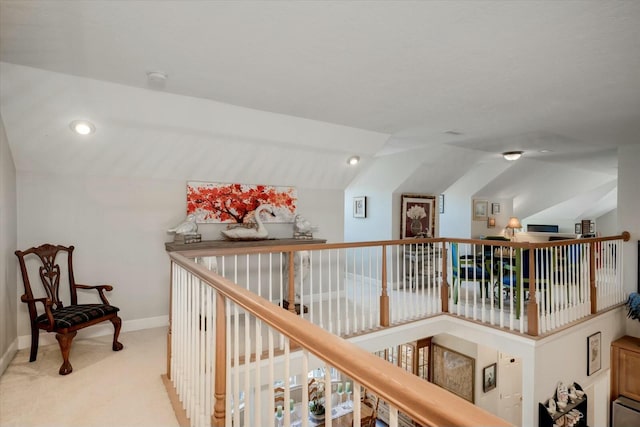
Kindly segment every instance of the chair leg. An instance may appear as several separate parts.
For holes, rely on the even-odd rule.
[[[39,330],[37,326],[33,324],[31,326],[31,344],[30,357],[29,361],[32,362],[36,361],[38,351],[39,339]]]
[[[72,342],[73,338],[77,335],[77,331],[73,331],[66,334],[56,333],[56,339],[58,340],[62,355],[63,359],[63,363],[60,368],[59,373],[61,375],[67,375],[71,373],[73,369],[69,361],[69,356]]]
[[[114,336],[113,343],[112,347],[113,351],[119,351],[123,349],[123,344],[121,344],[118,340],[119,335],[122,321],[120,320],[122,319],[117,316],[113,317],[115,318],[110,319],[110,320],[114,326]]]

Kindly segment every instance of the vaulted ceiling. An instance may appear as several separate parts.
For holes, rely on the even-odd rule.
[[[452,168],[428,158],[429,147],[474,150],[479,160],[496,159],[503,150],[524,150],[526,159],[597,173],[594,186],[606,185],[616,174],[616,147],[640,142],[640,1],[486,1],[478,2],[456,1],[340,1],[296,2],[274,1],[18,1],[0,0],[1,108],[9,136],[22,134],[13,118],[27,113],[30,105],[15,101],[19,94],[39,89],[46,94],[49,74],[32,73],[31,80],[11,64],[147,90],[209,100],[371,131],[373,143],[365,148],[360,139],[351,148],[346,140],[338,147],[318,141],[313,150],[330,156],[356,152],[374,161],[375,157],[411,150],[423,157],[434,177]],[[527,192],[523,177],[536,173],[531,163],[521,175],[515,170],[487,184],[483,191],[499,194]],[[55,105],[55,92],[50,97],[33,97],[32,104],[48,102],[51,110],[65,108],[67,117],[100,100],[88,98]],[[44,127],[38,131],[56,139],[60,125],[37,116],[30,119]],[[158,70],[169,76],[162,86],[150,84],[145,73]],[[46,163],[46,153],[31,149],[24,163]],[[346,174],[336,185],[347,183],[354,176]],[[51,113],[40,107],[40,115]]]

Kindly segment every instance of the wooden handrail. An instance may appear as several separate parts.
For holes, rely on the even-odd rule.
[[[353,248],[383,246],[405,245],[412,244],[449,242],[490,246],[501,246],[526,249],[531,248],[542,248],[571,245],[579,243],[601,242],[621,239],[627,242],[630,238],[630,233],[626,231],[618,235],[602,237],[575,239],[560,240],[549,242],[517,242],[497,240],[490,240],[440,237],[427,239],[407,239],[361,242],[335,243],[319,243],[300,245],[277,245],[269,246],[228,248],[183,250],[179,251],[173,251],[169,253],[179,253],[190,258],[209,256],[238,255],[281,252],[290,252]]]
[[[263,321],[343,373],[364,386],[420,424],[438,426],[475,426],[479,425],[506,426],[511,425],[504,420],[443,389],[399,368],[351,343],[326,331],[302,318],[269,302],[268,301],[197,264],[179,253],[173,252],[168,254],[175,264],[180,265],[202,280],[221,294]]]

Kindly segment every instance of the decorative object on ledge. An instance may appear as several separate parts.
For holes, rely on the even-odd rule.
[[[496,388],[496,372],[497,364],[493,363],[483,369],[483,392],[487,392],[491,390]]]
[[[488,218],[488,201],[484,200],[473,200],[473,221],[486,221]]]
[[[565,427],[587,427],[587,422],[586,418],[587,412],[587,397],[583,390],[577,383],[572,383],[568,388],[560,381],[557,386],[556,391],[552,397],[539,404],[539,426],[544,427],[562,426]]]
[[[326,243],[326,239],[301,240],[291,238],[279,239],[271,238],[263,240],[256,240],[234,241],[222,239],[218,240],[206,240],[188,245],[180,244],[173,242],[165,242],[165,250],[169,252],[177,251],[206,250],[228,249],[235,248],[233,249],[252,247],[275,246],[282,246],[310,244],[321,244]]]
[[[201,235],[197,233],[198,227],[195,215],[189,213],[183,222],[172,228],[167,231],[169,233],[174,233],[174,242],[179,243],[186,244],[198,242],[201,240]]]
[[[293,237],[296,239],[308,240],[313,239],[313,232],[318,231],[318,227],[313,225],[301,215],[299,214],[295,216],[293,228],[294,230]]]
[[[185,234],[175,234],[174,237],[174,243],[181,244],[191,244],[201,242],[201,234],[197,233],[187,233]]]
[[[265,222],[282,223],[289,223],[293,222],[296,211],[297,195],[295,187],[280,187],[265,185],[229,184],[199,182],[187,182],[187,214],[195,214],[197,223],[247,223],[251,213],[261,205],[267,204],[272,206],[273,217]]]
[[[589,376],[593,374],[601,369],[601,332],[598,332],[591,335],[587,338],[587,345],[588,359],[587,363],[588,369],[587,375]]]
[[[640,321],[640,294],[633,292],[629,296],[626,302],[626,305],[628,309],[628,317],[636,320]],[[640,287],[640,282],[639,285]]]
[[[353,217],[356,218],[366,218],[366,196],[359,196],[353,198]]]
[[[407,194],[402,194],[401,219],[401,239],[430,236],[434,235],[435,221],[435,196]]]
[[[248,227],[243,224],[239,224],[221,232],[224,237],[229,240],[265,240],[268,236],[268,232],[261,219],[260,214],[264,211],[268,212],[270,215],[274,216],[271,205],[264,204],[266,205],[260,205],[256,210],[255,208],[254,219],[257,224],[257,228],[252,227]]]

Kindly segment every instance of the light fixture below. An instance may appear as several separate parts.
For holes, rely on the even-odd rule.
[[[354,166],[358,164],[360,160],[360,157],[358,156],[352,156],[347,160],[347,164]]]
[[[505,160],[512,161],[518,160],[522,155],[524,151],[509,151],[507,152],[503,152],[502,154]]]
[[[70,123],[70,128],[75,132],[81,135],[88,135],[94,133],[96,130],[95,126],[91,122],[84,120],[75,120]]]

